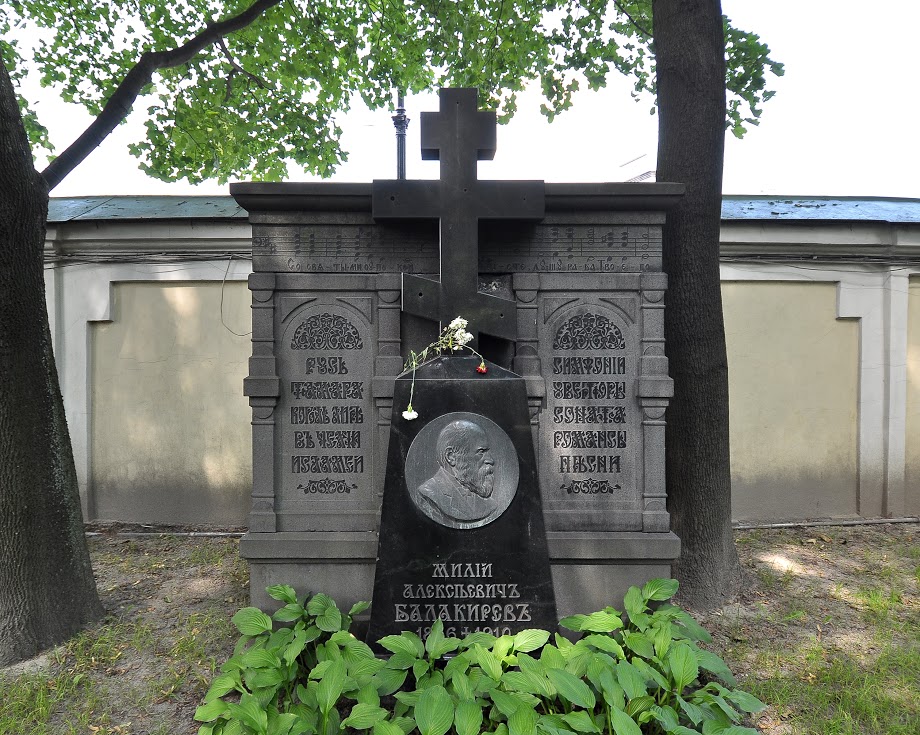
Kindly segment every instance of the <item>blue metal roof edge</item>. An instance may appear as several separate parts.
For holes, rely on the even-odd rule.
[[[920,199],[869,197],[744,196],[740,195],[725,195],[722,201],[722,221],[854,221],[899,223],[920,223]],[[148,195],[120,196],[54,197],[50,199],[48,222],[52,224],[73,221],[180,219],[245,219],[248,215],[231,196],[200,196]]]

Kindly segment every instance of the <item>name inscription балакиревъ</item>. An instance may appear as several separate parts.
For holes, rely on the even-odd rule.
[[[440,619],[444,624],[444,634],[449,637],[467,635],[474,632],[485,632],[497,636],[511,634],[513,630],[509,623],[525,623],[532,620],[530,602],[522,602],[518,583],[493,581],[493,563],[435,563],[430,567],[430,578],[414,583],[403,583],[401,597],[404,602],[394,603],[394,621],[399,624],[422,623],[414,631],[424,640],[431,631],[431,624]]]

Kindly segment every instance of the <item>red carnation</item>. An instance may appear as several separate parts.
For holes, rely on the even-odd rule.
[[[476,369],[477,373],[483,374],[487,373],[487,368],[483,361]]]

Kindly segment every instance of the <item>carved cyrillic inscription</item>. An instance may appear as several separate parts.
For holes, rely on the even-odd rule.
[[[366,326],[358,319],[326,310],[294,317],[284,342],[290,347],[281,354],[283,375],[287,386],[282,413],[290,421],[280,426],[286,457],[281,464],[283,503],[310,500],[350,499],[358,492],[369,493],[372,487],[372,432],[365,429],[367,417],[371,415],[369,388],[372,358],[368,353]]]
[[[624,487],[632,487],[633,462],[631,452],[634,431],[629,426],[636,359],[628,348],[626,333],[610,314],[584,310],[555,323],[544,339],[552,345],[547,359],[553,377],[548,379],[547,418],[542,424],[543,450],[547,455],[541,470],[549,475],[544,482],[550,494],[549,498],[558,502],[581,502],[589,498],[622,500]]]
[[[415,583],[404,583],[397,602],[393,604],[394,623],[421,623],[415,631],[423,640],[430,632],[432,623],[439,619],[444,622],[444,634],[448,636],[463,636],[473,632],[486,632],[497,636],[513,633],[512,623],[526,623],[532,620],[531,603],[524,598],[519,584],[501,580],[502,574],[492,563],[474,562],[457,563],[435,563],[430,567],[430,579]]]

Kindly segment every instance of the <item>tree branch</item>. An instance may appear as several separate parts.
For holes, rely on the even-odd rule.
[[[614,0],[614,4],[618,11],[623,14],[638,31],[647,37],[652,38],[652,33],[634,19],[626,10],[621,3],[616,0]]]
[[[246,27],[272,7],[279,4],[283,0],[257,0],[249,8],[237,15],[215,23],[208,23],[203,31],[179,47],[165,51],[145,52],[125,76],[94,121],[76,140],[45,168],[42,174],[50,190],[54,188],[100,144],[130,112],[134,103],[141,91],[152,79],[154,73],[160,69],[179,66],[189,61],[202,50],[215,43],[220,42],[225,35]]]

